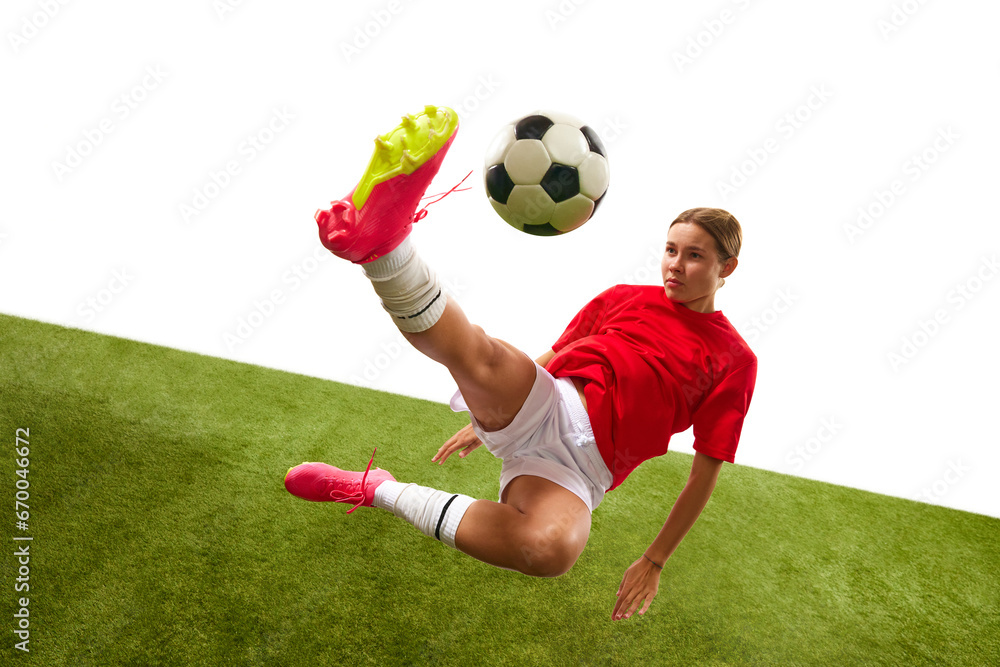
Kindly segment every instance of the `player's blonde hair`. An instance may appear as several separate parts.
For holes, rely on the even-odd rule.
[[[679,223],[692,223],[698,225],[714,239],[719,260],[723,263],[731,257],[738,257],[742,243],[742,230],[740,224],[732,214],[722,209],[700,207],[686,210],[679,215],[670,225],[668,229]],[[720,287],[725,283],[725,279],[721,279]]]

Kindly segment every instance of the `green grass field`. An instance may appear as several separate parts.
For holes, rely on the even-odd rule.
[[[596,511],[589,545],[570,574],[545,581],[491,568],[435,542],[386,512],[304,502],[283,491],[286,468],[305,460],[322,460],[345,467],[363,467],[377,445],[376,463],[401,479],[494,500],[500,463],[484,451],[439,467],[428,459],[467,419],[448,406],[0,315],[0,431],[6,444],[0,467],[4,548],[0,624],[4,665],[725,665],[1000,665],[1000,520],[728,464],[708,508],[663,571],[660,593],[646,616],[612,623],[610,615],[621,574],[655,535],[687,477],[691,457],[674,453],[646,463]],[[30,428],[29,532],[15,529],[15,433]],[[30,535],[30,593],[15,592],[17,535]],[[14,650],[17,599],[30,597],[30,654]]]

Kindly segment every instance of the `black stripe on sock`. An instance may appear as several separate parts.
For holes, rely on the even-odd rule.
[[[416,313],[405,317],[401,316],[396,316],[400,319],[410,319],[418,317],[431,307],[438,299],[442,294],[442,290],[439,289],[438,293],[434,297],[428,304],[428,305]]]
[[[446,503],[442,511],[437,524],[435,532],[435,538],[440,541],[440,530],[444,520],[446,514],[449,508],[452,503],[459,495],[457,494],[451,497]]]

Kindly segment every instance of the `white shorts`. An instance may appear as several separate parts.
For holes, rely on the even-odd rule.
[[[536,363],[536,378],[527,398],[512,422],[500,431],[484,432],[469,409],[460,391],[456,391],[450,403],[452,411],[469,411],[473,430],[490,452],[503,461],[500,480],[500,498],[509,482],[520,475],[531,475],[549,480],[565,488],[581,498],[592,512],[600,503],[613,479],[598,449],[586,410],[570,378],[555,378]]]

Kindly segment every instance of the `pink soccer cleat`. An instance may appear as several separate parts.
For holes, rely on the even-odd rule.
[[[364,472],[350,472],[321,462],[306,462],[289,469],[284,480],[286,490],[297,497],[316,502],[334,501],[353,504],[348,514],[361,506],[368,507],[372,506],[375,490],[384,481],[396,481],[389,472],[378,468],[370,469],[375,453]]]
[[[411,231],[413,222],[419,221],[426,209],[417,214],[416,209],[427,188],[438,171],[458,129],[458,115],[447,107],[426,106],[421,114],[404,116],[401,124],[387,134],[375,137],[376,148],[362,179],[351,193],[342,200],[331,202],[330,210],[318,210],[315,215],[321,241],[326,248],[339,257],[360,264],[372,261],[396,248]]]

